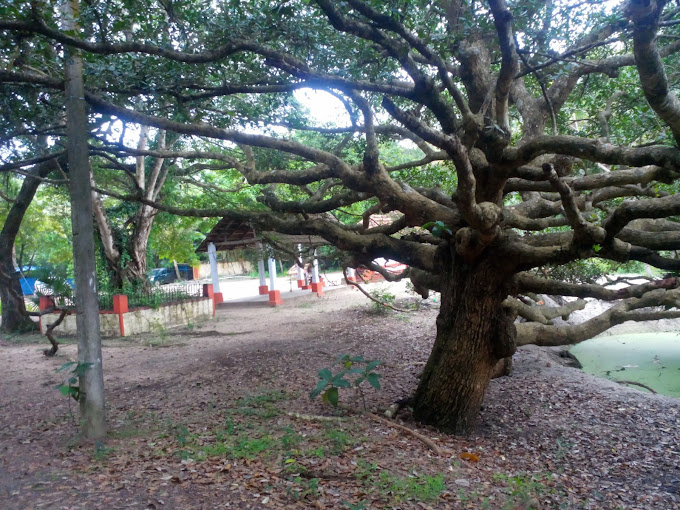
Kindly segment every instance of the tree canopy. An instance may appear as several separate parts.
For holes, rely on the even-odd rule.
[[[615,291],[600,285],[555,280],[547,268],[592,259],[616,263],[639,261],[666,272],[680,269],[674,250],[680,246],[680,196],[675,193],[680,167],[680,105],[676,93],[679,44],[680,6],[664,0],[631,0],[625,3],[563,0],[267,1],[237,2],[91,0],[82,2],[77,32],[65,30],[50,2],[5,1],[0,4],[0,99],[9,113],[2,138],[8,158],[1,171],[20,169],[60,155],[63,135],[63,48],[81,52],[85,67],[85,98],[90,107],[90,156],[113,161],[111,178],[128,182],[128,191],[98,183],[95,190],[122,202],[135,202],[181,216],[234,218],[250,222],[256,229],[322,236],[347,254],[346,264],[370,266],[377,256],[402,261],[418,290],[437,289],[443,294],[437,338],[414,399],[415,417],[448,430],[470,430],[495,366],[522,344],[558,345],[583,341],[622,321],[678,316],[679,281],[673,275]],[[535,293],[613,301],[615,306],[584,324],[555,326],[552,320],[586,305],[580,298],[550,309],[529,298]],[[347,109],[345,118],[314,124],[295,92],[309,87],[332,95]],[[142,176],[154,180],[171,163],[174,174],[195,191],[162,202],[139,183]],[[38,134],[52,137],[47,156],[33,153],[25,140]],[[131,128],[153,133],[155,144],[130,143]],[[369,227],[369,214],[394,212],[392,224]]]

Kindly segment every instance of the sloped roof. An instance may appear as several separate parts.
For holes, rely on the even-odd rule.
[[[270,240],[276,243],[287,244],[310,244],[318,246],[328,244],[326,240],[318,236],[281,234],[276,232],[262,232],[257,236],[255,230],[246,222],[227,218],[223,218],[217,223],[196,250],[197,253],[208,251],[208,246],[210,242],[214,243],[217,251],[231,250],[255,245],[259,241],[265,243]]]

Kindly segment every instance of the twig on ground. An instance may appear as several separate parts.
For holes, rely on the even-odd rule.
[[[620,384],[632,385],[639,386],[646,389],[652,393],[657,395],[657,392],[649,386],[639,382],[631,381],[618,380],[614,382],[616,382]]]

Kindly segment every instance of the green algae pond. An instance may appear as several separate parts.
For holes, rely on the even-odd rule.
[[[652,388],[658,393],[680,398],[680,332],[655,332],[648,333],[624,334],[598,337],[573,346],[570,351],[583,364],[583,371],[615,381],[632,381],[644,384]]]

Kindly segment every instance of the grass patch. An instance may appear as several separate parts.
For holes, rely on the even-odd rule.
[[[280,414],[280,411],[274,403],[292,398],[291,396],[280,390],[268,390],[263,392],[256,394],[238,398],[235,404],[235,408],[230,409],[226,411],[226,415],[247,416],[257,417],[265,419],[270,419]]]
[[[109,459],[109,458],[114,452],[114,448],[108,447],[98,442],[95,447],[95,449],[92,457],[95,461],[99,462],[103,462]]]
[[[222,456],[235,459],[254,459],[264,452],[273,448],[276,444],[276,440],[271,436],[265,436],[258,438],[252,438],[246,437],[242,438],[234,437],[225,441],[219,441],[214,443],[196,447],[192,451],[192,458],[199,460],[205,459],[211,457]]]
[[[507,499],[501,508],[504,510],[512,510],[520,507],[528,510],[537,509],[541,506],[539,502],[545,499],[546,494],[554,494],[559,491],[548,484],[552,481],[549,476],[520,474],[511,476],[501,473],[493,475],[493,480],[498,483],[506,486]]]
[[[327,426],[322,435],[324,442],[328,444],[330,452],[334,455],[338,455],[344,451],[349,447],[358,443],[359,441],[351,436],[349,432],[343,429],[340,429],[335,426]]]
[[[367,480],[370,485],[374,486],[382,496],[396,503],[407,501],[429,502],[437,500],[442,492],[446,489],[443,474],[438,474],[434,476],[424,474],[402,477],[396,476],[390,473],[383,471],[376,477]]]

